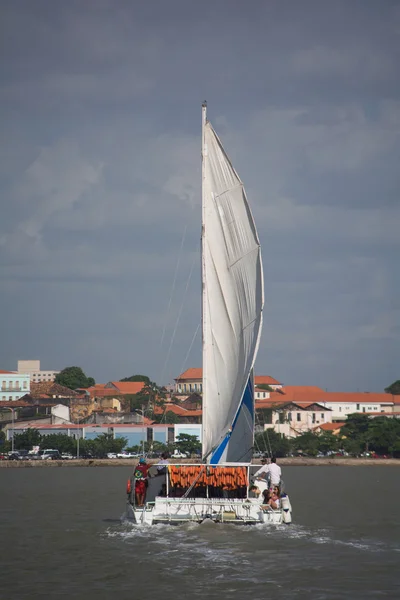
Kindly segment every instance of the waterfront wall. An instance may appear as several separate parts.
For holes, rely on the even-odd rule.
[[[75,459],[56,461],[51,460],[19,461],[0,461],[0,468],[50,468],[61,467],[65,468],[72,467],[121,467],[134,466],[138,463],[136,459]],[[299,458],[282,458],[277,461],[282,467],[289,466],[400,466],[400,459],[381,459],[359,458]],[[197,463],[196,459],[185,459],[184,464],[193,463]],[[171,464],[181,464],[182,461],[170,459]],[[151,460],[147,461],[151,464],[157,464],[158,460]],[[254,466],[261,463],[258,461],[254,461]]]

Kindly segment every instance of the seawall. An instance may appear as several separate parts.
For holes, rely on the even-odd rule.
[[[63,460],[59,461],[53,460],[31,460],[12,461],[6,460],[0,461],[0,468],[44,468],[67,467],[124,467],[137,465],[137,459],[74,459],[72,460]],[[276,461],[283,466],[375,466],[400,466],[400,459],[394,459],[350,458],[346,457],[340,458],[309,458],[291,457],[289,458],[281,458]],[[171,464],[185,464],[199,462],[194,459],[188,459],[181,461],[170,459]],[[157,464],[157,459],[147,461],[151,464]],[[254,466],[260,464],[259,460],[253,462]]]

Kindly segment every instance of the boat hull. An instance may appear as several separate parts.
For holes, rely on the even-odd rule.
[[[132,519],[136,524],[151,525],[163,523],[167,524],[200,523],[208,520],[217,523],[226,523],[247,525],[252,524],[270,524],[279,525],[287,522],[287,513],[283,510],[273,510],[268,507],[263,507],[257,502],[251,499],[246,500],[233,498],[227,499],[185,498],[174,498],[156,497],[155,501],[147,504],[143,507],[136,507],[128,502],[128,518]]]

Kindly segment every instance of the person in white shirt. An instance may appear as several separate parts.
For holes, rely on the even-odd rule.
[[[168,457],[167,453],[162,453],[161,458],[161,459],[157,464],[157,473],[158,475],[165,474],[167,471],[167,465],[169,465]]]
[[[271,460],[271,464],[267,466],[270,474],[270,478],[271,486],[279,486],[281,479],[281,469],[276,463],[276,458],[272,458]]]
[[[264,479],[268,480],[269,478],[269,466],[271,466],[267,464],[267,459],[263,458],[261,461],[262,465],[260,469],[253,475],[254,479],[258,478],[260,479]]]
[[[276,463],[276,458],[271,458],[271,464],[267,464],[266,459],[262,459],[262,467],[254,474],[254,478],[259,478],[266,479],[269,483],[270,487],[280,484],[281,478],[281,469]]]

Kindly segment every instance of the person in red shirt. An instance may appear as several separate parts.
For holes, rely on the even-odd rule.
[[[135,484],[135,502],[136,506],[143,506],[144,504],[146,492],[148,473],[150,466],[146,462],[146,458],[140,458],[139,463],[135,468],[134,472]]]

